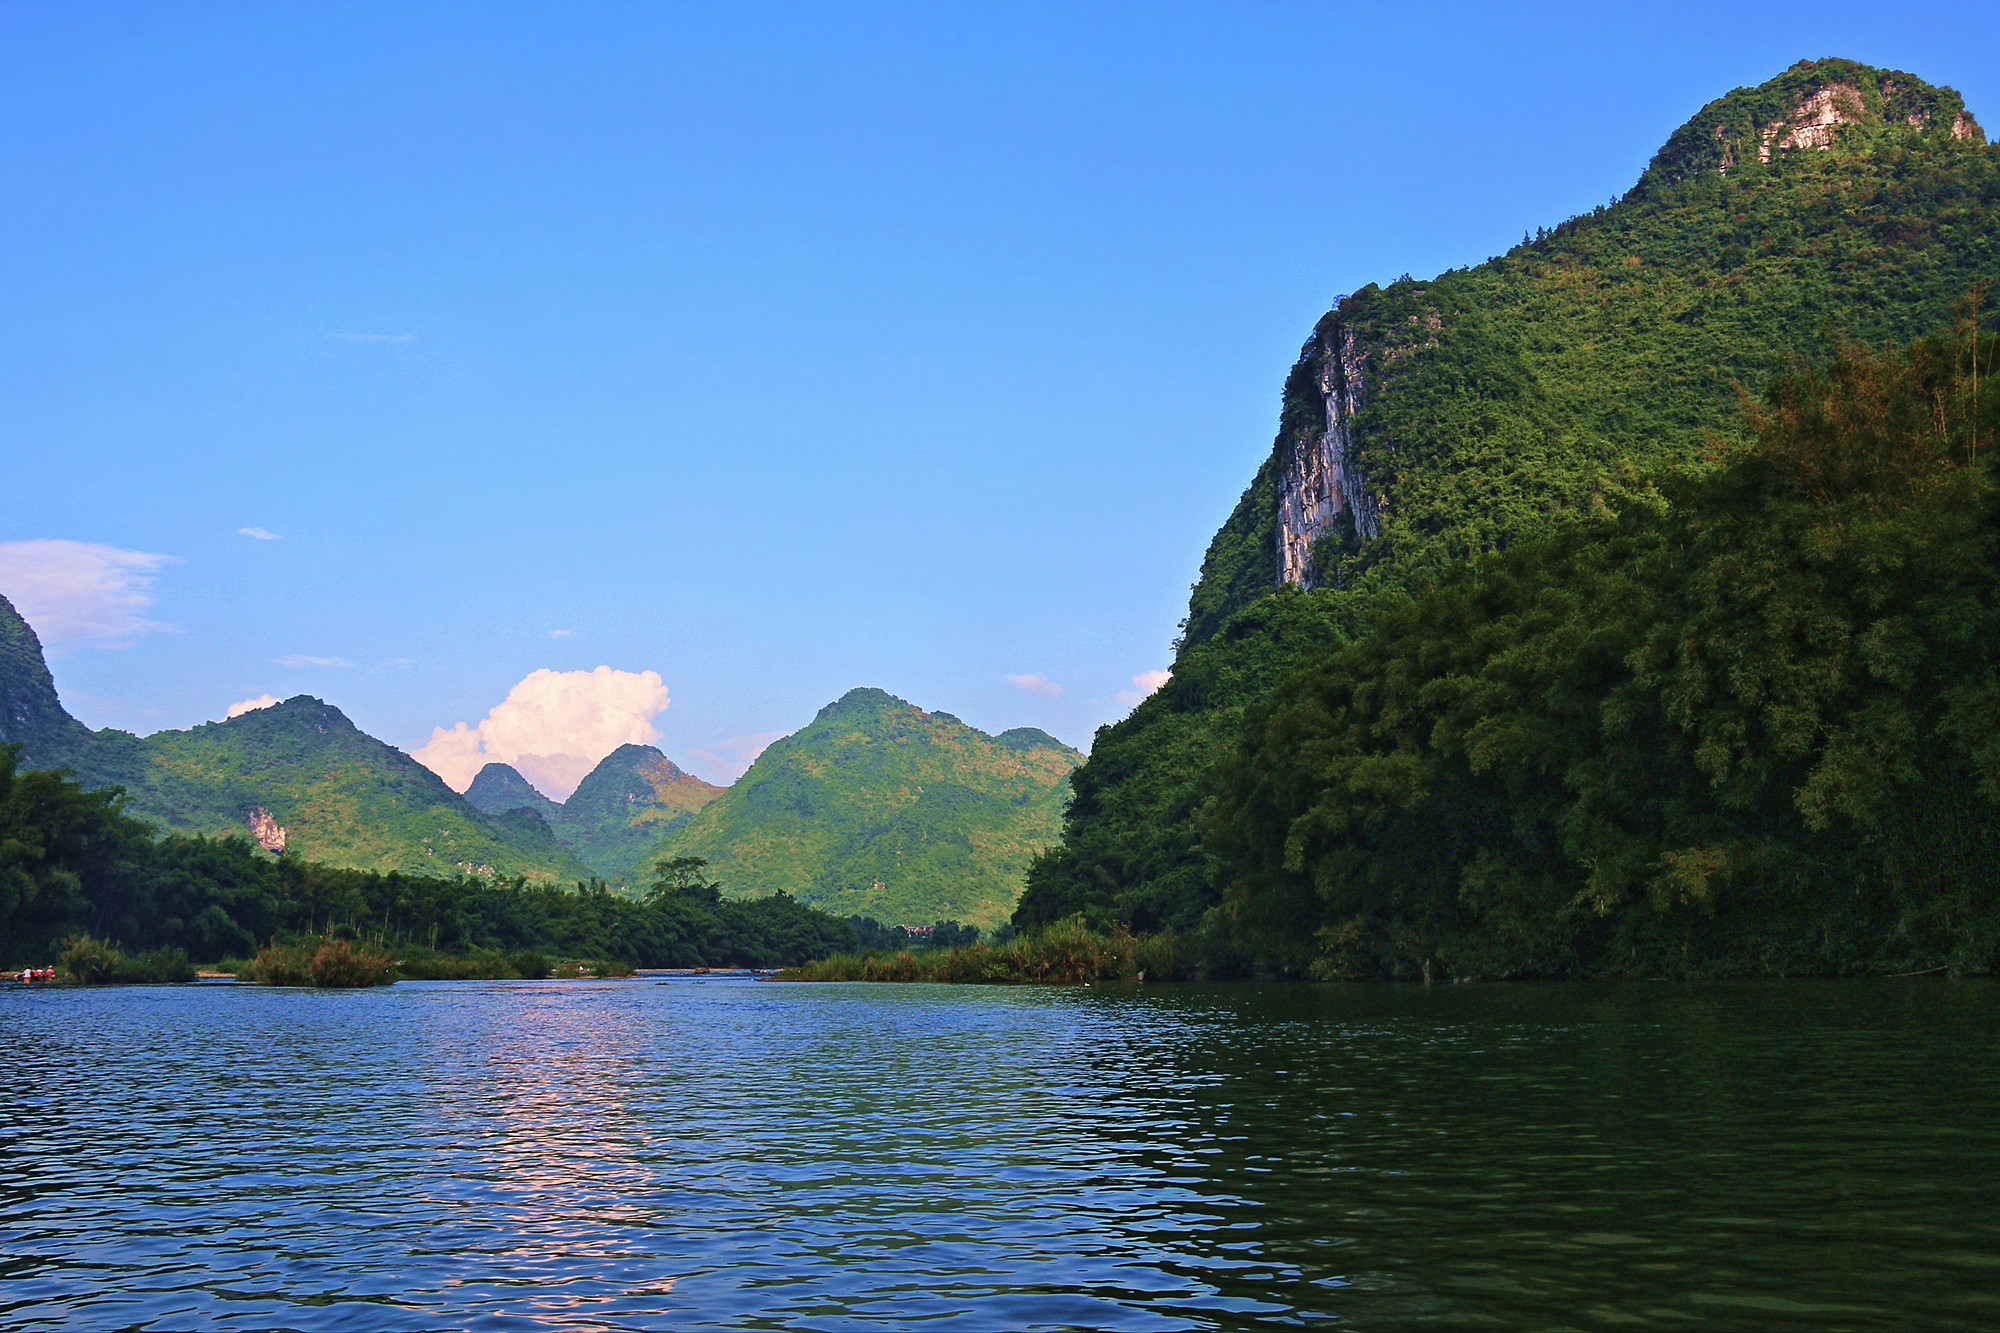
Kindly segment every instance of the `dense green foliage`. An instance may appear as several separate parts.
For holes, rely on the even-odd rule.
[[[919,923],[943,917],[986,927],[1002,922],[1012,909],[1029,859],[1057,839],[1066,777],[1081,756],[1043,733],[1025,727],[991,737],[944,713],[928,714],[879,690],[856,689],[822,710],[808,727],[769,746],[735,785],[664,841],[662,854],[706,857],[738,895],[789,893],[824,910]]]
[[[1696,464],[1713,437],[1741,438],[1741,391],[1759,395],[1797,358],[1820,354],[1830,330],[1873,343],[1907,340],[1947,324],[1955,303],[2000,265],[2000,157],[1964,115],[1957,95],[1899,73],[1822,60],[1714,102],[1674,136],[1625,199],[1568,221],[1473,269],[1353,293],[1322,321],[1286,385],[1275,450],[1207,552],[1170,684],[1099,738],[1079,772],[1061,846],[1033,864],[1015,922],[1024,928],[1074,914],[1189,930],[1221,901],[1197,819],[1214,765],[1239,745],[1245,716],[1289,669],[1355,636],[1377,603],[1444,577],[1476,556],[1647,505],[1654,477]],[[1316,589],[1278,591],[1275,535],[1284,459],[1328,428],[1318,380],[1328,349],[1350,339],[1362,361],[1365,401],[1353,424],[1352,455],[1382,513],[1376,540],[1336,527],[1315,548]],[[1838,128],[1827,151],[1781,146],[1800,100],[1835,85],[1859,100],[1860,120]]]
[[[1781,379],[1751,420],[1754,442],[1701,471],[1663,480],[1657,499],[1490,554],[1411,596],[1378,599],[1365,635],[1310,659],[1248,713],[1238,753],[1222,767],[1203,845],[1225,894],[1212,923],[1267,966],[1319,975],[1490,976],[1610,972],[1991,970],[2000,940],[2000,491],[1993,452],[2000,423],[2000,338],[1963,332],[1890,352],[1845,347],[1830,368]]]
[[[1244,708],[1267,693],[1271,681],[1302,654],[1339,642],[1351,626],[1352,599],[1312,596],[1289,590],[1240,611],[1215,638],[1183,648],[1170,680],[1141,704],[1125,725],[1100,729],[1089,761],[1072,773],[1064,840],[1035,861],[1011,922],[1025,932],[1080,912],[1100,921],[1120,919],[1140,931],[1192,928],[1213,901],[1194,816],[1204,798],[1203,776],[1235,740]]]
[[[399,978],[418,980],[535,980],[555,976],[601,975],[605,960],[553,959],[536,949],[473,949],[457,952],[442,952],[403,940],[394,949],[395,972]]]
[[[722,795],[725,790],[682,771],[653,746],[624,745],[605,758],[562,804],[552,825],[559,839],[581,859],[614,881],[642,882],[664,837]]]
[[[58,973],[62,979],[80,984],[102,984],[115,981],[123,970],[124,958],[122,952],[109,944],[85,934],[72,937],[64,941],[58,960]]]
[[[981,934],[979,928],[952,921],[939,921],[929,928],[898,925],[886,926],[872,918],[855,915],[847,917],[847,923],[854,932],[856,948],[863,951],[896,952],[959,948],[979,943]],[[996,933],[996,940],[1013,935],[1011,928],[1003,926]]]
[[[244,839],[165,836],[122,812],[116,791],[89,791],[65,773],[17,769],[17,746],[0,746],[0,964],[45,961],[67,937],[83,934],[127,948],[175,949],[206,961],[252,953],[263,943],[300,936],[353,937],[435,953],[529,951],[650,966],[767,966],[794,963],[857,947],[850,925],[780,894],[751,901],[725,901],[694,859],[669,865],[643,902],[613,893],[598,880],[568,889],[518,878],[422,876],[348,869],[265,853]]]
[[[729,794],[677,768],[652,746],[624,745],[600,762],[565,802],[551,801],[505,764],[488,764],[462,798],[411,757],[362,733],[335,708],[304,696],[218,723],[140,738],[119,731],[90,732],[61,709],[33,631],[0,597],[0,741],[21,743],[29,764],[75,770],[89,787],[122,787],[124,813],[171,833],[213,840],[250,830],[291,856],[328,866],[438,878],[458,875],[555,881],[602,880],[621,892],[640,892],[658,855],[695,854],[715,861],[737,898],[784,894],[840,912],[897,921],[963,920],[992,928],[1011,912],[1029,859],[1057,839],[1067,774],[1082,756],[1043,733],[1025,727],[990,737],[946,714],[926,714],[877,690],[857,690],[824,710],[811,726],[773,746]]]
[[[614,885],[643,886],[660,840],[722,794],[722,789],[682,771],[654,747],[628,743],[603,759],[566,800],[558,803],[539,792],[508,764],[486,764],[464,795],[468,803],[515,829],[518,842],[546,836]]]

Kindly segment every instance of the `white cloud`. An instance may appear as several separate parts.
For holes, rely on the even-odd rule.
[[[328,668],[352,668],[356,665],[345,658],[299,654],[291,654],[273,660],[278,665],[293,668],[313,667]]]
[[[386,344],[407,343],[414,340],[415,334],[405,334],[358,333],[345,331],[331,331],[328,336],[343,341],[353,343],[365,343]]]
[[[570,637],[575,632],[571,629],[554,629],[547,632],[547,637],[554,638],[563,638]]]
[[[689,753],[691,758],[704,761],[721,777],[724,784],[734,783],[769,745],[789,734],[781,731],[768,731],[709,743],[708,747],[691,749]]]
[[[225,720],[232,719],[251,712],[275,706],[282,701],[267,693],[258,697],[231,704],[227,711]]]
[[[271,532],[261,527],[245,527],[237,529],[240,535],[263,541],[275,541],[282,540],[280,535]]]
[[[1005,678],[1008,683],[1016,688],[1051,700],[1060,698],[1063,686],[1050,681],[1040,674],[1022,674],[1020,675],[1009,675]]]
[[[592,671],[559,672],[544,668],[530,673],[475,727],[461,722],[450,728],[435,728],[430,740],[412,754],[456,791],[464,791],[485,763],[504,762],[514,766],[529,782],[554,799],[564,800],[597,763],[622,744],[650,744],[660,737],[650,720],[670,705],[669,691],[656,672],[631,673],[601,666]]]
[[[1171,672],[1164,670],[1152,670],[1139,673],[1132,677],[1132,683],[1138,689],[1119,692],[1115,697],[1120,706],[1130,709],[1158,690],[1171,679]]]
[[[47,644],[125,649],[144,633],[175,630],[142,615],[153,602],[154,573],[175,557],[75,541],[39,539],[0,544],[0,589]]]

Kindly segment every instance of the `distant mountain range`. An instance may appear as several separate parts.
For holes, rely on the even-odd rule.
[[[686,773],[651,746],[630,744],[622,746],[598,764],[566,801],[556,802],[538,791],[510,765],[495,762],[482,769],[464,795],[468,803],[491,817],[538,820],[554,839],[613,883],[645,883],[663,837],[723,794],[726,790]]]
[[[948,919],[989,927],[1003,921],[1013,908],[1029,860],[1058,837],[1070,772],[1084,756],[1039,730],[1021,728],[990,736],[943,712],[927,713],[878,689],[855,689],[822,710],[807,727],[768,746],[741,780],[666,837],[660,854],[702,856],[728,896],[760,896],[781,890],[824,910],[912,924]]]
[[[1011,912],[1029,859],[1058,836],[1069,774],[1083,756],[1043,732],[1024,728],[988,736],[946,713],[928,713],[876,689],[856,689],[822,711],[807,728],[770,746],[733,788],[720,788],[684,772],[652,746],[626,745],[606,756],[563,803],[549,799],[507,764],[488,764],[462,797],[407,754],[358,730],[336,707],[304,695],[221,722],[147,736],[85,727],[62,708],[35,632],[0,596],[0,743],[19,743],[27,766],[72,768],[87,787],[122,786],[131,815],[180,834],[251,836],[268,849],[345,867],[408,873],[522,875],[537,879],[604,881],[635,890],[649,882],[653,861],[669,854],[704,856],[731,897],[759,897],[782,891],[831,911],[915,924],[950,919],[991,926]]]
[[[20,743],[29,766],[72,768],[87,787],[118,785],[127,791],[127,813],[164,829],[187,834],[252,836],[268,848],[344,867],[429,874],[486,873],[566,880],[587,878],[592,872],[586,863],[548,837],[496,819],[475,808],[407,754],[361,732],[336,708],[304,695],[221,722],[141,737],[113,729],[91,731],[61,706],[35,634],[7,600],[0,596],[0,742]]]

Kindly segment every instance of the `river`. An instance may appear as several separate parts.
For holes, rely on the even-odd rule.
[[[826,985],[645,977],[609,982],[419,983],[345,994],[229,986],[16,990],[0,995],[0,1043],[11,1089],[0,1108],[0,1328],[139,1330],[1213,1329],[1317,1325],[1356,1329],[2000,1329],[2000,984],[1935,980],[1681,985],[970,987]]]

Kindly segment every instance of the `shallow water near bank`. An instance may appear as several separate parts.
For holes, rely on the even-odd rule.
[[[644,978],[602,983],[407,983],[363,994],[215,986],[25,990],[0,995],[0,1040],[14,1089],[0,1110],[0,1328],[152,1329],[1199,1329],[1324,1324],[1353,1328],[1989,1329],[2000,1326],[2000,985],[1944,981],[1596,986],[982,988]]]

